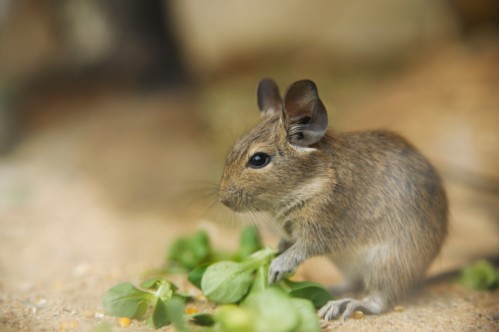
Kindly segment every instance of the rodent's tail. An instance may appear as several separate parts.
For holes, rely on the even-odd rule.
[[[457,268],[452,270],[451,270],[426,278],[421,282],[420,286],[424,287],[433,285],[438,284],[442,282],[448,282],[449,280],[453,280],[457,278],[460,274],[461,268]],[[499,254],[492,255],[483,257],[483,256],[479,257],[479,256],[473,258],[466,264],[470,264],[476,260],[482,259],[487,261],[496,267],[499,267]]]
[[[499,196],[499,179],[493,177],[488,175],[482,174],[461,168],[453,166],[448,165],[446,166],[440,167],[442,174],[446,178],[452,181],[462,184],[466,186],[477,190],[483,192]]]

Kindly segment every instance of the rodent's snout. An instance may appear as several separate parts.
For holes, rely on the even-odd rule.
[[[231,203],[230,192],[228,189],[220,188],[218,194],[218,198],[219,202],[220,202],[227,207],[231,208]]]
[[[219,201],[224,205],[227,207],[231,208],[230,199],[225,195],[221,196],[220,194],[219,197]]]
[[[231,186],[227,186],[221,185],[219,189],[218,196],[219,201],[224,205],[229,208],[233,210],[238,210],[238,206],[239,206],[238,202],[240,202],[239,195],[240,197],[239,192],[235,187]]]

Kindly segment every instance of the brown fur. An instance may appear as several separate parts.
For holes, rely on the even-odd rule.
[[[358,285],[381,304],[381,311],[405,294],[422,276],[439,251],[447,232],[447,199],[439,175],[429,162],[409,143],[397,134],[386,131],[374,131],[339,133],[330,130],[316,143],[304,147],[293,144],[289,137],[291,123],[286,120],[285,108],[264,114],[261,121],[237,142],[228,155],[219,191],[220,200],[235,211],[266,211],[273,215],[277,223],[286,235],[279,247],[282,254],[275,259],[271,266],[271,281],[275,281],[309,257],[319,255],[326,255],[335,263],[352,285]],[[248,160],[255,152],[264,152],[272,157],[270,164],[260,169],[248,168]],[[322,314],[330,319],[336,314]]]

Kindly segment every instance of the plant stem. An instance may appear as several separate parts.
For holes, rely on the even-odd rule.
[[[154,296],[161,299],[164,295],[170,288],[170,286],[168,282],[162,282],[161,285],[154,294]]]
[[[259,267],[263,265],[266,261],[270,261],[272,258],[276,253],[277,252],[273,249],[269,248],[265,248],[256,252],[250,256],[242,262],[240,263],[243,265],[243,269],[246,270],[255,270]]]

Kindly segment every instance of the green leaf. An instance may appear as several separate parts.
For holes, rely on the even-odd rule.
[[[234,303],[240,301],[248,291],[252,280],[252,270],[243,264],[229,261],[223,261],[212,265],[207,268],[202,278],[201,284],[201,288],[205,296],[212,301],[218,303]]]
[[[210,265],[206,270],[201,281],[201,288],[204,294],[211,300],[217,303],[234,303],[239,301],[247,294],[248,290],[252,283],[252,275],[253,271],[257,270],[260,266],[267,265],[275,254],[274,250],[269,248],[265,248],[254,253],[243,261],[239,263],[228,261],[223,261]]]
[[[333,298],[329,291],[319,284],[311,282],[295,282],[288,280],[284,280],[280,283],[285,285],[285,289],[291,297],[306,299],[312,302],[315,308],[320,308],[328,302],[333,299]]]
[[[268,264],[264,264],[257,269],[250,292],[251,294],[259,292],[267,288],[268,286],[268,270],[269,266]]]
[[[242,230],[240,241],[240,246],[237,258],[241,260],[249,256],[253,253],[263,248],[262,247],[260,236],[258,229],[254,226],[249,226]]]
[[[458,281],[463,285],[470,288],[480,290],[491,290],[496,289],[499,285],[499,277],[497,272],[494,266],[485,260],[479,260],[471,265],[464,267],[461,271]]]
[[[203,231],[198,231],[190,237],[184,237],[177,239],[169,249],[167,257],[169,268],[174,268],[175,266],[179,266],[189,271],[203,263],[209,261],[212,251],[207,233]]]
[[[191,301],[193,298],[194,297],[188,294],[180,293],[177,292],[172,295],[172,298],[175,298],[179,300],[183,303],[188,302],[186,301]]]
[[[213,326],[215,323],[215,318],[212,314],[204,313],[198,313],[190,316],[191,322],[196,325],[203,326]]]
[[[289,296],[281,290],[274,288],[269,288],[265,290],[251,295],[246,300],[244,306],[253,312],[255,317],[254,326],[255,324],[254,332],[265,332],[269,331],[278,332],[300,331],[298,329],[300,323],[299,312]]]
[[[238,306],[234,305],[224,305],[215,313],[216,327],[220,328],[215,331],[228,332],[254,332],[254,324],[257,318],[251,311],[243,307]]]
[[[150,302],[154,299],[153,295],[147,292],[142,291],[138,289],[132,284],[127,282],[123,282],[113,287],[106,292],[103,299],[103,307],[105,312],[109,315],[119,317],[140,318],[146,311]]]
[[[154,290],[158,289],[161,284],[163,283],[163,279],[159,278],[155,278],[142,282],[140,285],[140,287],[146,289]]]
[[[154,328],[160,328],[171,323],[171,320],[168,314],[167,308],[164,302],[159,298],[157,298],[156,304],[155,304],[151,318],[151,321]]]
[[[183,301],[180,300],[176,298],[172,298],[166,305],[169,318],[171,319],[171,321],[177,332],[182,332],[187,331],[184,320],[184,314],[185,310]]]
[[[198,288],[201,289],[201,284],[202,278],[207,268],[209,267],[210,263],[206,263],[197,267],[191,271],[189,273],[187,277],[188,280],[194,285]]]
[[[293,298],[291,301],[299,313],[300,321],[299,325],[296,331],[303,332],[320,332],[321,330],[319,322],[316,311],[314,307],[310,301],[302,299]]]
[[[204,231],[197,231],[192,237],[191,243],[192,247],[192,251],[194,252],[194,256],[200,260],[208,258],[211,252],[211,248],[208,234]]]

